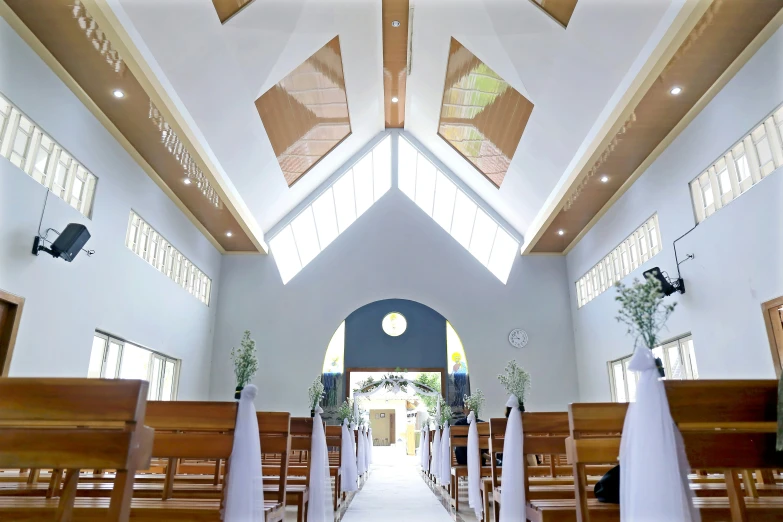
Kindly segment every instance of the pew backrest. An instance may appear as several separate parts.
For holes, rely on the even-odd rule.
[[[257,412],[262,456],[269,455],[279,458],[279,462],[276,458],[277,466],[277,475],[279,479],[278,496],[279,502],[285,504],[289,457],[291,449],[291,417],[289,412]]]
[[[451,467],[457,466],[455,447],[468,447],[468,438],[469,426],[466,425],[450,426],[450,437],[451,459]]]

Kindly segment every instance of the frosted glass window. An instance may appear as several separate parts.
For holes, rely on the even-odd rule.
[[[706,173],[701,174],[690,183],[693,203],[697,224],[725,206],[783,165],[783,136],[776,136],[775,129],[783,124],[783,104],[770,114],[766,117],[750,132],[741,137],[730,149],[713,162],[706,172],[715,172],[715,181],[710,181]],[[713,192],[720,191],[720,198]]]
[[[320,248],[317,235],[315,223],[313,217],[312,208],[308,207],[294,219],[291,225],[294,237],[302,266],[306,265],[320,253]]]
[[[469,250],[480,262],[486,266],[488,264],[493,243],[498,226],[480,207],[477,211]]]
[[[53,194],[67,202],[86,217],[90,218],[97,178],[74,159],[33,121],[28,118],[12,103],[0,95],[0,154],[39,183],[51,190]]]
[[[580,308],[599,295],[609,289],[624,277],[661,251],[661,242],[657,214],[655,214],[637,229],[617,247],[604,257],[576,282],[577,292],[577,304]],[[584,285],[586,292],[579,291]]]
[[[448,232],[451,230],[452,219],[454,210],[455,198],[457,189],[453,182],[446,177],[442,172],[438,172],[436,178],[436,183],[433,213],[432,218]]]
[[[107,339],[105,338],[96,336],[93,341],[93,345],[89,362],[87,377],[90,378],[101,378],[102,372],[103,360],[107,343]]]
[[[174,281],[203,303],[209,306],[211,279],[194,265],[137,214],[131,210],[126,235],[126,246],[156,269]]]
[[[337,220],[332,190],[331,187],[315,200],[312,206],[321,249],[323,249],[335,239],[339,233],[337,224]]]
[[[488,266],[489,270],[505,284],[507,281],[510,271],[517,254],[519,247],[518,242],[502,228],[498,227],[490,256]]]
[[[415,201],[428,215],[432,215],[436,180],[436,170],[434,165],[428,161],[422,155],[418,155],[416,177]]]
[[[477,206],[470,198],[461,191],[456,193],[454,213],[452,224],[451,234],[463,247],[468,248],[469,246],[476,214]]]
[[[614,383],[615,397],[617,402],[627,402],[627,398],[625,382],[625,378],[624,369],[622,364],[613,364],[614,379]]]
[[[276,234],[270,241],[271,250],[284,284],[288,282],[365,212],[391,187],[391,138],[387,135],[370,151],[362,157],[319,195]]]
[[[353,173],[350,171],[344,175],[333,185],[333,189],[338,225],[340,233],[344,232],[356,219],[356,207],[353,182]]]
[[[415,202],[416,182],[417,152],[412,145],[403,139],[398,139],[398,181],[399,189]]]

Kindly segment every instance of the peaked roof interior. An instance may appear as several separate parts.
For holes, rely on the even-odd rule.
[[[81,89],[139,162],[222,252],[265,251],[267,233],[280,230],[295,212],[308,205],[330,176],[386,128],[402,128],[523,239],[524,253],[565,253],[632,182],[644,167],[747,58],[745,50],[760,43],[780,9],[779,3],[762,0],[607,2],[592,0],[449,1],[383,0],[190,0],[186,2],[158,2],[151,0],[52,0],[52,8],[42,11],[21,0],[5,0],[17,19],[14,25],[42,55],[49,53],[64,69],[74,89]],[[110,97],[115,88],[127,92],[122,101]]]

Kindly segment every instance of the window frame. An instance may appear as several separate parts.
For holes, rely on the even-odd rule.
[[[671,372],[671,362],[669,358],[669,348],[675,345],[677,346],[680,359],[684,372],[684,378],[674,380],[695,380],[699,379],[698,368],[694,368],[695,354],[693,348],[693,337],[691,333],[687,333],[659,343],[653,350],[660,348],[663,354],[662,360],[666,376],[664,379],[669,381]],[[607,362],[611,398],[613,402],[630,402],[630,391],[628,385],[628,371],[627,367],[633,353]],[[614,367],[617,365],[621,366],[622,370],[625,396],[628,400],[624,401],[618,401]],[[635,383],[638,383],[638,373],[634,373],[634,377]],[[685,344],[690,341],[690,347],[686,349]]]
[[[126,343],[150,353],[150,362],[146,379],[150,383],[149,392],[156,388],[158,397],[148,397],[148,400],[169,400],[173,401],[177,400],[179,380],[182,361],[145,346],[99,330],[94,331],[93,338],[100,338],[104,340],[103,353],[99,378],[104,379],[120,379],[124,350]],[[172,380],[171,399],[161,399],[160,395],[163,389],[163,385],[165,378],[165,366],[168,361],[174,364]],[[111,342],[119,346],[118,350],[116,366],[114,370],[115,377],[106,377],[106,366]],[[153,384],[151,378],[155,359],[159,360],[161,371],[158,377],[157,387],[153,389]]]

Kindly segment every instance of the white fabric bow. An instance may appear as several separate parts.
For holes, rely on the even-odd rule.
[[[311,456],[309,495],[309,505],[307,513],[307,522],[333,522],[335,517],[331,495],[331,482],[327,442],[321,414],[323,411],[321,407],[317,406],[314,414],[311,444]]]
[[[345,492],[358,491],[358,486],[357,481],[358,477],[357,472],[356,453],[353,442],[352,430],[349,430],[349,420],[345,419],[342,426],[341,468],[341,490]]]
[[[501,494],[500,522],[518,522],[526,519],[526,504],[524,482],[524,453],[523,444],[524,440],[522,418],[519,408],[519,400],[513,393],[505,405],[511,409],[508,419],[504,438],[503,459],[503,472]]]
[[[467,418],[469,426],[467,445],[468,488],[468,492],[469,506],[474,509],[478,520],[482,520],[483,516],[483,505],[480,486],[481,478],[481,461],[479,447],[479,440],[475,413],[471,411]]]
[[[360,477],[366,473],[366,442],[365,438],[363,434],[363,426],[358,430],[357,437],[357,472]]]
[[[422,427],[422,432],[420,440],[420,449],[421,465],[424,470],[427,471],[429,470],[429,431],[428,426],[424,425]]]
[[[372,428],[370,427],[367,434],[368,443],[367,450],[367,465],[368,471],[373,460],[373,447]]]
[[[652,352],[645,347],[638,347],[629,364],[629,370],[640,372],[636,393],[636,402],[629,404],[624,423],[620,452],[620,509],[622,522],[649,522],[665,520],[669,522],[700,522],[700,512],[693,507],[692,496],[687,477],[690,470],[681,435],[672,418],[664,386],[660,378]]]
[[[434,433],[432,447],[432,454],[430,464],[430,471],[434,478],[437,479],[440,472],[439,464],[440,434],[440,429],[436,426]]]
[[[254,399],[257,394],[257,387],[251,384],[244,387],[241,393],[237,413],[232,450],[227,480],[226,500],[223,521],[228,522],[261,522],[265,521],[264,512],[263,483],[262,477],[260,437]]]

